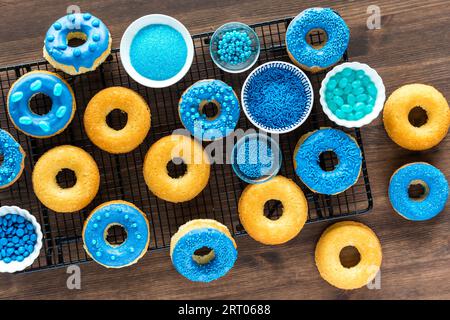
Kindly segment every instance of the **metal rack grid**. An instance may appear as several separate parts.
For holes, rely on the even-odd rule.
[[[206,78],[220,79],[232,86],[238,95],[243,82],[250,71],[239,74],[227,74],[214,65],[209,54],[209,42],[212,32],[193,36],[196,54],[190,71],[179,83],[165,89],[149,89],[138,84],[128,76],[121,65],[118,50],[113,50],[109,58],[96,71],[73,77],[59,72],[73,87],[77,102],[77,110],[73,121],[63,133],[47,139],[29,138],[15,129],[6,113],[6,98],[12,83],[22,75],[33,70],[54,70],[47,62],[42,61],[8,67],[0,69],[0,126],[12,134],[22,146],[27,154],[24,174],[13,186],[0,191],[0,205],[17,205],[26,209],[36,216],[42,227],[44,238],[41,254],[26,272],[58,267],[90,260],[84,250],[81,235],[83,222],[93,208],[106,201],[121,199],[132,202],[147,214],[151,227],[150,250],[167,248],[170,244],[170,238],[185,221],[197,218],[210,218],[218,220],[228,226],[234,236],[245,234],[238,218],[237,207],[239,197],[246,185],[234,174],[230,165],[213,164],[209,184],[199,196],[189,202],[174,204],[156,198],[148,189],[143,179],[142,168],[144,157],[150,145],[162,137],[171,134],[173,130],[181,128],[177,110],[178,99],[183,91],[194,82]],[[39,202],[32,190],[31,175],[34,164],[45,151],[62,144],[71,144],[81,147],[91,154],[98,164],[101,175],[101,186],[96,198],[89,206],[79,212],[62,214],[51,211]],[[82,119],[83,112],[89,100],[100,90],[111,86],[126,86],[138,92],[149,102],[152,114],[152,129],[143,144],[131,153],[120,155],[109,154],[95,147],[85,134]],[[301,186],[308,200],[309,208],[308,223],[352,216],[370,211],[373,203],[365,160],[363,159],[362,173],[356,184],[345,192],[334,196],[321,195],[313,193],[303,185],[294,172],[292,158],[294,148],[300,136],[319,127],[334,126],[321,111],[318,94],[325,71],[317,74],[308,74],[315,91],[315,103],[310,118],[298,129],[279,138],[283,156],[281,174],[292,179]],[[285,32],[291,18],[252,25],[261,40],[261,52],[257,65],[274,60],[289,61],[284,42]],[[38,95],[29,104],[35,112],[42,114],[48,110],[49,102],[47,97]],[[120,243],[125,235],[116,227],[107,237],[111,243]],[[113,112],[108,120],[113,128],[124,124],[124,116]],[[70,184],[73,177],[65,171],[57,178],[61,184]],[[360,130],[344,130],[353,135],[364,153]],[[280,213],[278,203],[272,203],[266,215],[273,217]],[[309,36],[312,45],[323,42],[323,35],[317,32]],[[336,160],[326,153],[321,164],[329,169]],[[237,128],[247,129],[252,127],[242,114]],[[342,60],[347,60],[346,54]]]

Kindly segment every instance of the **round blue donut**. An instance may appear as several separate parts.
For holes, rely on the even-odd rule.
[[[7,106],[9,114],[14,126],[26,134],[38,138],[43,138],[55,135],[65,129],[72,119],[76,107],[73,91],[63,79],[57,75],[46,71],[32,71],[22,76],[14,83],[9,92]],[[52,105],[51,109],[47,114],[41,115],[36,114],[30,109],[29,104],[30,99],[35,95],[40,93],[47,95],[52,101]]]
[[[395,172],[391,178],[389,186],[389,198],[395,211],[407,219],[414,221],[422,221],[431,219],[441,212],[444,208],[448,198],[449,192],[449,188],[448,183],[443,173],[435,167],[427,163],[412,163],[402,167]],[[408,190],[409,186],[415,183],[419,183],[423,185],[426,191],[423,199],[413,199],[409,197]]]
[[[0,189],[4,188],[14,183],[20,176],[23,170],[24,166],[25,153],[18,142],[7,132],[1,129],[0,130],[0,153],[3,157],[3,160],[0,166]]]
[[[110,45],[111,39],[109,31],[105,24],[99,19],[93,16],[89,13],[76,13],[69,14],[59,19],[51,26],[47,32],[45,40],[45,45],[44,49],[50,58],[50,63],[55,62],[60,65],[73,67],[77,74],[82,67],[90,70],[98,63],[98,59],[105,58],[104,53],[110,49]],[[81,34],[83,38],[86,38],[84,43],[77,47],[69,47],[67,38],[71,34]]]
[[[323,194],[332,195],[340,193],[351,187],[358,179],[361,170],[362,162],[362,154],[357,142],[347,134],[340,130],[329,128],[325,128],[316,131],[306,138],[300,146],[294,156],[294,160],[296,167],[296,173],[307,187],[308,186],[312,191]],[[320,154],[327,151],[331,151],[335,153],[338,159],[338,163],[332,171],[325,171],[320,166]]]
[[[132,204],[122,201],[111,201],[94,210],[84,225],[83,234],[84,246],[89,255],[97,262],[109,268],[119,268],[133,264],[144,255],[147,250],[150,238],[150,234],[148,222],[144,214]],[[115,225],[122,226],[125,230],[127,235],[126,240],[118,246],[114,246],[107,242],[106,237],[108,229]]]
[[[286,45],[289,53],[295,59],[297,63],[308,68],[316,68],[323,69],[331,66],[337,63],[343,56],[348,46],[350,37],[350,31],[344,20],[335,12],[329,8],[311,8],[303,11],[290,23],[286,33]],[[327,41],[323,47],[319,49],[313,48],[306,40],[307,34],[314,29],[321,29],[327,33]]]
[[[222,138],[233,132],[239,119],[240,111],[239,102],[237,97],[232,88],[225,83],[219,80],[202,80],[195,83],[184,92],[179,103],[179,112],[180,118],[183,124],[191,133],[196,138],[202,140],[210,141]],[[202,106],[207,103],[216,103],[219,110],[217,115],[211,119],[201,112]]]
[[[198,228],[190,231],[178,240],[172,252],[172,261],[177,271],[189,280],[199,282],[209,282],[217,279],[227,274],[234,264],[237,258],[237,251],[232,241],[227,235],[215,228]],[[205,264],[199,264],[192,258],[196,250],[206,246],[214,251],[214,258],[209,262]]]

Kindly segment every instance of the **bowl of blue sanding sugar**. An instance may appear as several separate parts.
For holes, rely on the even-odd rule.
[[[274,61],[263,64],[252,71],[248,76],[244,83],[241,93],[241,100],[244,113],[251,123],[261,130],[272,133],[280,134],[292,131],[299,127],[308,117],[313,106],[314,95],[312,86],[310,81],[304,72],[292,64],[280,61]]]
[[[252,133],[246,135],[239,139],[233,148],[231,156],[231,161],[233,170],[240,179],[251,184],[256,184],[265,182],[276,176],[280,169],[282,160],[282,154],[281,154],[278,142],[266,134],[256,133]]]
[[[238,73],[243,72],[251,68],[257,62],[260,52],[260,42],[257,34],[252,28],[245,24],[238,22],[229,22],[218,28],[211,37],[210,46],[210,54],[214,63],[223,70],[230,73]]]
[[[193,41],[189,32],[183,24],[174,18],[166,15],[158,14],[152,14],[140,18],[134,21],[126,30],[121,40],[120,47],[120,53],[121,61],[127,73],[137,82],[147,87],[158,88],[168,87],[182,79],[189,70],[193,61],[194,51]]]

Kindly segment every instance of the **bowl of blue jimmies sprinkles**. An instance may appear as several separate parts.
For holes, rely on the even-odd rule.
[[[25,210],[15,206],[2,206],[0,209],[0,272],[6,272],[11,273],[23,270],[33,264],[34,260],[38,257],[42,246],[42,236],[41,228],[35,217]]]
[[[292,131],[299,127],[308,117],[312,109],[314,96],[312,86],[308,78],[302,70],[295,66],[289,63],[278,61],[274,61],[263,64],[251,72],[244,83],[241,95],[242,106],[245,114],[251,123],[261,130],[271,133],[281,134]]]
[[[180,22],[172,17],[160,14],[152,14],[140,18],[134,21],[126,30],[121,40],[120,47],[121,61],[127,73],[136,81],[145,86],[153,88],[161,88],[170,86],[182,79],[189,70],[193,61],[194,51],[193,41],[189,32],[185,26]]]
[[[232,167],[236,175],[242,180],[247,183],[254,184],[265,182],[276,176],[280,169],[282,161],[282,155],[278,144],[274,139],[263,133],[250,133],[239,139],[232,150],[231,159]]]
[[[254,65],[258,58],[260,53],[260,44],[258,36],[254,30],[247,25],[239,22],[230,22],[219,27],[214,33],[211,38],[210,45],[210,53],[213,61],[218,67],[227,72],[232,73],[239,73],[248,70]]]

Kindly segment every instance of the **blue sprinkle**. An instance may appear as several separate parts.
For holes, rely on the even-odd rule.
[[[41,89],[42,85],[42,81],[40,80],[35,80],[30,86],[30,90],[35,91],[39,91],[37,90]]]
[[[55,85],[53,89],[53,92],[54,96],[58,97],[61,96],[63,90],[63,86],[59,83],[55,84]]]
[[[39,127],[45,132],[49,132],[51,128],[50,127],[46,121],[40,121],[39,123]]]
[[[16,102],[20,101],[23,97],[24,96],[23,92],[19,91],[18,91],[13,94],[12,93],[11,100],[12,102]]]
[[[95,33],[92,37],[93,41],[97,42],[100,41],[100,35],[97,33]]]
[[[83,19],[87,21],[91,19],[92,15],[88,13],[84,13],[83,15]]]
[[[54,26],[53,24],[55,30],[61,30],[62,26],[61,23],[57,22],[55,24],[54,22]]]
[[[47,38],[47,39],[49,42],[53,42],[55,38],[54,35],[49,35]]]
[[[27,116],[23,116],[19,118],[19,123],[20,123],[24,125],[28,125],[32,124],[32,119],[29,117]]]
[[[57,110],[55,114],[57,118],[63,118],[66,113],[67,109],[67,107],[65,106],[60,106]]]
[[[97,28],[100,26],[100,21],[98,19],[94,19],[92,22],[92,26],[93,26]]]

